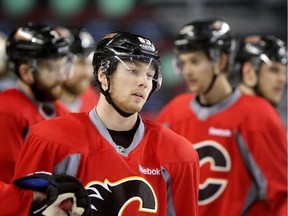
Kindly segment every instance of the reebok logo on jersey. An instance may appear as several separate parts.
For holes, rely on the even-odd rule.
[[[140,165],[139,164],[139,168],[140,172],[146,175],[161,175],[161,170],[157,168],[155,169],[145,168]]]
[[[209,130],[209,135],[218,136],[227,137],[231,137],[231,133],[232,134],[230,129],[220,129],[212,127],[210,127]]]

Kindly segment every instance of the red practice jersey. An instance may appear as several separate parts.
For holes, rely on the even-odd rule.
[[[78,177],[85,186],[91,199],[91,208],[95,215],[107,215],[135,216],[153,215],[164,216],[168,215],[191,216],[198,214],[198,204],[199,162],[197,153],[189,141],[157,123],[146,120],[141,120],[130,146],[126,149],[114,143],[108,131],[94,110],[89,113],[72,113],[59,118],[41,122],[33,126],[29,133],[18,164],[16,170],[15,179],[36,171],[47,171],[56,174],[66,174]]]
[[[6,184],[2,182],[0,182],[0,215],[7,216],[24,216],[29,214],[30,204],[31,206],[33,196],[33,192],[29,190],[22,190],[12,184]]]
[[[207,107],[201,106],[196,99],[190,94],[183,94],[178,96],[163,108],[159,115],[158,120],[177,133],[188,139],[193,145],[199,154],[200,166],[199,214],[199,216],[205,216],[209,215],[220,216],[226,215],[233,216],[247,215],[264,216],[287,215],[287,170],[286,168],[287,160],[286,156],[287,152],[285,129],[279,117],[273,107],[261,98],[243,95],[236,89],[231,96],[219,104]]]
[[[34,124],[47,118],[44,113],[40,111],[35,103],[23,93],[17,89],[11,89],[5,91],[0,94],[0,99],[1,103],[0,110],[0,161],[1,159],[0,168],[0,181],[7,183],[10,183],[14,174],[15,164],[19,156],[22,147],[24,143],[25,137],[30,127]],[[66,108],[58,102],[54,102],[53,104],[55,111],[55,116],[58,116],[68,112]]]

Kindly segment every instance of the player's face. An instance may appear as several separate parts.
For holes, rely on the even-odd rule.
[[[35,73],[34,77],[35,81],[33,85],[31,87],[35,96],[37,100],[42,101],[53,101],[60,98],[60,94],[61,96],[63,82],[67,80],[69,75],[69,71],[67,71],[67,59],[66,57],[62,57],[56,59],[42,60],[38,62],[36,75]]]
[[[190,91],[199,94],[203,93],[208,87],[211,82],[213,74],[212,71],[213,64],[211,62],[203,51],[196,51],[194,52],[183,52],[178,55],[179,60],[179,64],[184,78],[188,86]]]
[[[287,74],[286,70],[286,66],[278,62],[272,62],[271,66],[265,63],[262,64],[259,72],[258,81],[258,90],[262,96],[268,100],[268,101],[274,105],[277,105],[280,101],[284,91],[285,87]]]
[[[85,58],[77,58],[73,61],[72,68],[72,74],[67,81],[64,82],[63,87],[65,90],[75,95],[79,95],[85,91],[89,86],[90,85],[93,78],[93,69],[91,59]]]
[[[152,65],[142,61],[134,60],[132,61],[124,60],[118,62],[116,69],[112,74],[111,79],[110,94],[115,104],[124,111],[128,113],[140,112],[147,99],[151,91],[153,86],[152,81],[155,73],[155,69]]]

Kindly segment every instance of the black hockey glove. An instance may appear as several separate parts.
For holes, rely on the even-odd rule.
[[[66,175],[52,175],[48,173],[38,172],[16,180],[13,183],[17,186],[23,189],[28,189],[44,193],[46,195],[46,199],[38,202],[33,202],[30,208],[29,216],[61,216],[74,215],[89,216],[91,215],[90,202],[87,192],[82,184],[79,180],[74,177]]]

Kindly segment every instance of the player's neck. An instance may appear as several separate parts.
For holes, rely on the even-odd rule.
[[[119,114],[113,107],[113,106],[108,103],[103,95],[101,94],[97,105],[96,107],[96,111],[102,121],[106,127],[107,128],[111,130],[120,131],[124,131],[131,130],[135,125],[137,121],[137,118],[138,114],[136,113],[128,117],[124,117]]]
[[[226,75],[221,75],[223,76],[218,77],[215,82],[214,85],[210,91],[206,94],[200,94],[199,97],[199,102],[203,105],[213,105],[220,102],[224,100],[232,94],[233,90],[233,89],[229,82],[225,76]]]
[[[254,89],[248,86],[244,83],[241,83],[239,86],[240,91],[245,94],[250,95],[255,95],[255,93]]]
[[[78,96],[79,95],[76,95],[63,88],[61,94],[61,100],[66,103],[69,104],[71,104],[75,102]]]

